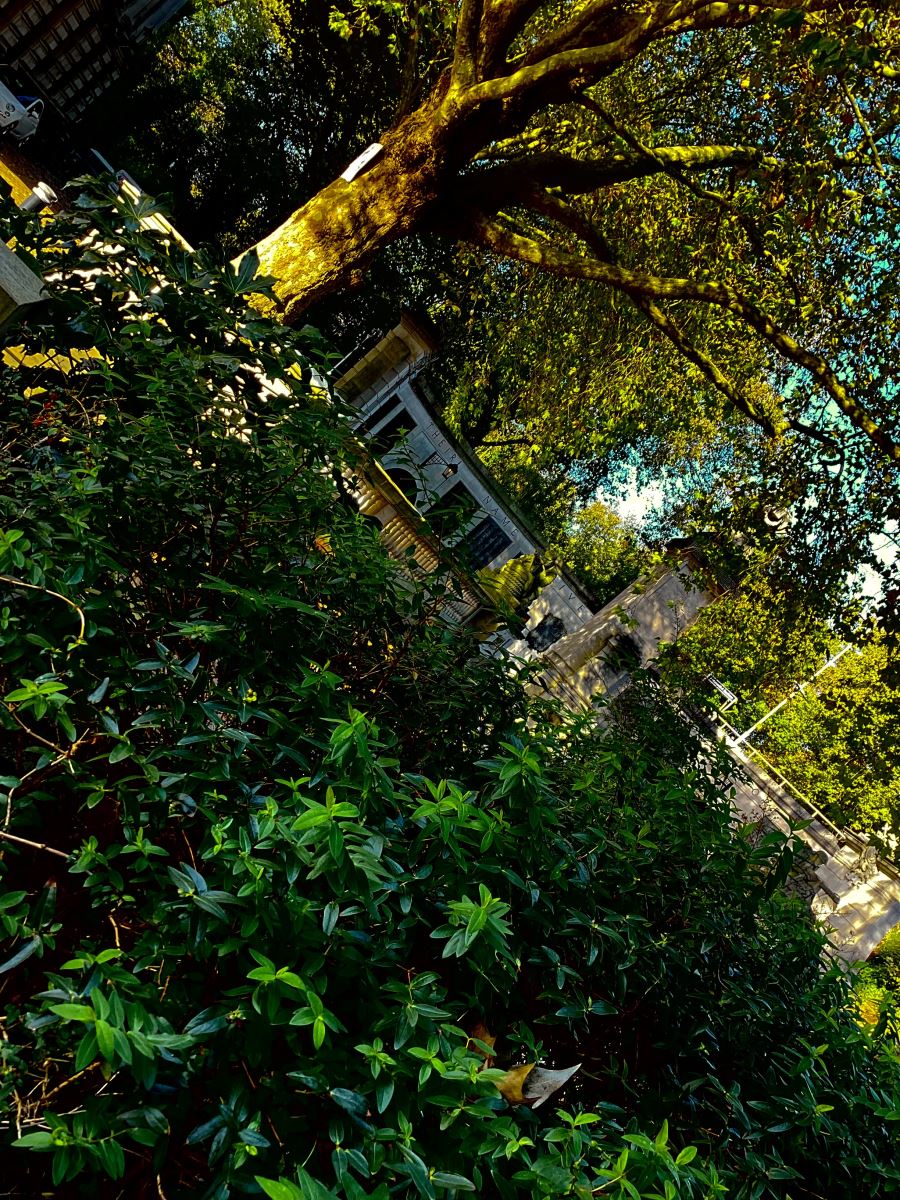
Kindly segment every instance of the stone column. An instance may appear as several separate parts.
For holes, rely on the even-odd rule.
[[[40,276],[36,274],[4,243],[0,240],[0,326],[4,326],[29,307],[37,303],[44,298],[44,283]]]

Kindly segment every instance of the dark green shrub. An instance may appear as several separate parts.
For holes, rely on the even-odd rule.
[[[261,323],[243,307],[252,281],[157,246],[130,210],[91,190],[70,223],[18,234],[57,275],[53,302],[13,335],[26,359],[2,372],[6,456],[0,514],[3,791],[2,1101],[12,1115],[3,1145],[12,1194],[211,1196],[267,1193],[278,1200],[447,1195],[681,1198],[894,1195],[900,1176],[893,1162],[899,1077],[886,1030],[861,1031],[841,973],[821,968],[821,935],[776,889],[790,853],[777,837],[757,846],[731,832],[725,775],[649,685],[634,692],[606,733],[531,709],[507,669],[435,618],[435,593],[411,588],[342,498],[338,472],[348,453],[340,414],[310,387],[316,339]],[[508,1106],[495,1086],[503,1066],[534,1061],[583,1066],[564,1094],[537,1110]],[[93,354],[63,371],[45,356],[77,342]],[[83,244],[91,222],[114,253]],[[488,1034],[497,1038],[497,1067],[487,1068]],[[88,293],[75,272],[97,271]],[[261,391],[258,371],[279,385]]]

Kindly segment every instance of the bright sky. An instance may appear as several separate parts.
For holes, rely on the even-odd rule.
[[[611,509],[623,520],[641,529],[652,512],[662,507],[665,496],[663,485],[658,482],[653,482],[643,487],[638,486],[636,480],[636,472],[633,472],[624,494],[616,494],[598,493],[598,498]]]
[[[632,469],[623,490],[616,492],[598,491],[597,497],[623,520],[629,522],[641,532],[653,514],[664,508],[666,497],[663,484],[655,481],[642,486],[637,485],[637,471]],[[900,527],[897,522],[889,522],[883,534],[870,536],[873,549],[885,565],[896,565],[900,559]],[[871,567],[865,567],[860,572],[862,595],[872,599],[880,598],[883,588],[883,580]]]

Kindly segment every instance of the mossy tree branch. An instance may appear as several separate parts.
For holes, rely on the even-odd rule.
[[[885,457],[895,463],[900,462],[900,447],[854,399],[833,369],[825,360],[801,344],[737,289],[720,281],[658,276],[633,270],[595,257],[588,258],[520,234],[495,219],[472,213],[466,223],[468,240],[495,252],[560,276],[592,280],[609,286],[627,295],[640,304],[662,300],[682,300],[723,308],[740,317],[759,337],[784,358],[807,371],[836,404],[854,427],[864,433]]]

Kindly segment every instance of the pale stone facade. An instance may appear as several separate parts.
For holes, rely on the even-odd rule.
[[[334,389],[358,410],[357,433],[378,461],[376,467],[357,473],[355,484],[361,511],[379,522],[387,549],[399,556],[412,546],[414,562],[425,572],[437,567],[440,548],[421,520],[440,525],[441,514],[453,509],[461,516],[447,542],[471,568],[462,581],[469,594],[468,603],[449,607],[454,620],[471,620],[485,604],[479,602],[476,572],[485,567],[496,568],[517,555],[541,554],[546,548],[473,454],[452,437],[416,377],[432,357],[437,343],[410,317],[405,315],[392,331],[335,370]],[[494,642],[523,657],[533,657],[558,638],[583,626],[596,606],[574,579],[561,572],[531,604],[523,638],[514,640],[507,631],[496,635]]]
[[[695,620],[698,613],[715,595],[714,587],[701,572],[699,563],[690,551],[686,550],[667,567],[648,580],[635,581],[574,631],[556,641],[544,654],[546,669],[543,678],[546,689],[556,695],[575,711],[587,710],[599,696],[614,696],[627,685],[635,668],[648,666],[655,660],[663,643],[672,643]]]

